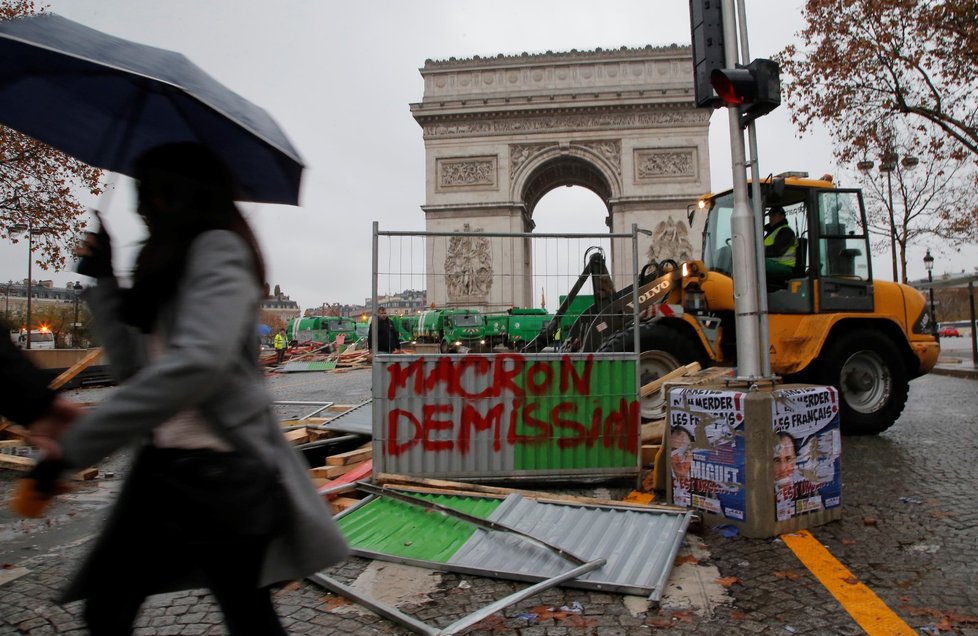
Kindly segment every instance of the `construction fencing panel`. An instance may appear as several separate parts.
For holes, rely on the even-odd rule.
[[[640,469],[640,428],[638,344],[628,327],[636,322],[636,299],[631,299],[637,278],[636,234],[548,235],[478,232],[382,232],[374,226],[374,306],[386,306],[401,330],[402,353],[375,353],[372,372],[374,473],[392,473],[433,478],[488,481],[637,477]],[[424,310],[400,311],[395,300],[400,292],[422,288],[426,295]],[[617,342],[616,347],[602,347],[604,340]]]

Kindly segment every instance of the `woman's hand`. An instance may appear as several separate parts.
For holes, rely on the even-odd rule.
[[[83,239],[76,246],[74,252],[79,259],[75,270],[80,274],[98,279],[113,276],[111,238],[100,222],[98,232],[86,232]]]
[[[40,449],[46,457],[53,459],[60,459],[62,452],[61,446],[58,440],[71,423],[81,415],[83,411],[82,407],[76,403],[57,396],[45,412],[28,427],[30,443]]]

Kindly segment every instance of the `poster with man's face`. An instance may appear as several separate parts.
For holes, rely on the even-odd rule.
[[[672,497],[675,504],[709,512],[740,521],[746,519],[744,413],[744,392],[731,390],[695,389],[691,388],[670,391],[669,430],[670,466],[672,477]]]
[[[838,391],[832,387],[808,387],[796,389],[782,389],[774,392],[772,423],[775,440],[773,451],[773,469],[777,521],[785,521],[797,516],[841,506],[841,435],[839,427]]]

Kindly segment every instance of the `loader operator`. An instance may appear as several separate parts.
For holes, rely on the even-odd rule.
[[[765,269],[769,280],[776,281],[784,281],[791,277],[796,264],[797,239],[795,234],[787,222],[784,210],[781,206],[773,206],[768,213],[769,221],[764,227],[764,241]]]

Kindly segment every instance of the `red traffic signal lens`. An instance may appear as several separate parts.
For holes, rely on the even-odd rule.
[[[737,106],[755,100],[757,93],[757,88],[755,79],[751,72],[745,69],[714,69],[711,74],[711,83],[719,98],[727,105]]]

